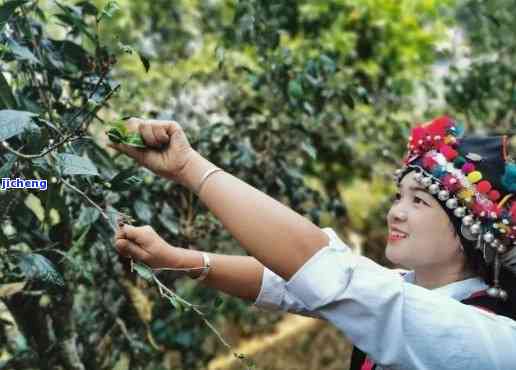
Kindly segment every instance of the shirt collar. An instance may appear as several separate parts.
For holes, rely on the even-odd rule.
[[[473,277],[465,280],[454,282],[444,286],[437,288],[432,290],[443,295],[460,301],[465,299],[469,297],[474,293],[487,289],[488,285],[479,277]],[[415,279],[415,275],[413,271],[409,271],[403,275],[404,280],[410,283],[414,283]]]

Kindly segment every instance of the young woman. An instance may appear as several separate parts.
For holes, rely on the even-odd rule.
[[[403,168],[395,172],[399,191],[387,217],[389,232],[386,254],[389,260],[410,270],[406,275],[381,266],[367,258],[353,254],[330,228],[321,229],[287,207],[212,164],[191,148],[179,123],[133,119],[128,123],[130,130],[139,131],[148,145],[156,147],[166,144],[165,149],[140,151],[121,145],[112,145],[159,175],[172,179],[195,191],[203,202],[252,257],[212,254],[170,246],[148,226],[136,227],[125,225],[117,232],[115,244],[119,252],[154,267],[190,268],[203,266],[202,272],[189,274],[208,286],[251,301],[258,306],[322,318],[337,326],[355,345],[351,369],[370,369],[487,370],[516,369],[516,196],[516,166],[507,155],[505,137],[462,137],[460,127],[450,118],[442,117],[412,130]]]

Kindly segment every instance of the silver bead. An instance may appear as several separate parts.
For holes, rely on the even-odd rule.
[[[455,198],[451,198],[447,200],[446,203],[447,208],[452,209],[456,209],[458,206],[458,200]]]
[[[500,241],[496,239],[494,239],[490,244],[493,249],[497,249],[500,245]]]
[[[429,177],[424,177],[421,182],[422,185],[426,188],[428,188],[432,183],[432,179]]]
[[[502,300],[505,301],[508,299],[508,295],[506,291],[502,289],[499,289],[498,297]]]
[[[497,249],[497,252],[500,254],[502,254],[506,252],[507,250],[506,246],[504,245],[499,245]]]
[[[440,188],[438,184],[433,184],[429,186],[428,189],[431,194],[437,194],[440,190]]]
[[[488,232],[483,235],[483,238],[485,242],[490,243],[494,241],[494,235],[492,233]]]
[[[470,230],[472,234],[477,235],[481,232],[481,225],[478,223],[472,224]]]
[[[462,223],[466,226],[471,226],[474,222],[474,220],[473,216],[469,215],[462,217]]]
[[[442,201],[447,201],[445,200],[449,199],[449,192],[445,190],[440,190],[438,194],[438,198]]]
[[[457,217],[461,218],[465,216],[466,214],[466,208],[464,207],[459,207],[454,210],[454,215]]]
[[[492,287],[487,290],[487,295],[491,297],[496,298],[500,295],[500,289],[493,287]]]

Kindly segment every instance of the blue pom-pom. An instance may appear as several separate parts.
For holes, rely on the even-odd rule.
[[[509,192],[516,192],[516,164],[514,163],[510,163],[508,164],[507,164],[505,169],[505,173],[502,178],[502,184],[506,189]]]
[[[446,173],[446,169],[444,166],[438,165],[434,167],[431,172],[432,172],[432,175],[438,178],[439,178],[443,177]]]

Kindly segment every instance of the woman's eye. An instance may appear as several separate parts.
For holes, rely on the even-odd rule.
[[[418,197],[414,197],[414,202],[417,204],[423,204],[427,205],[427,204],[423,199]]]

